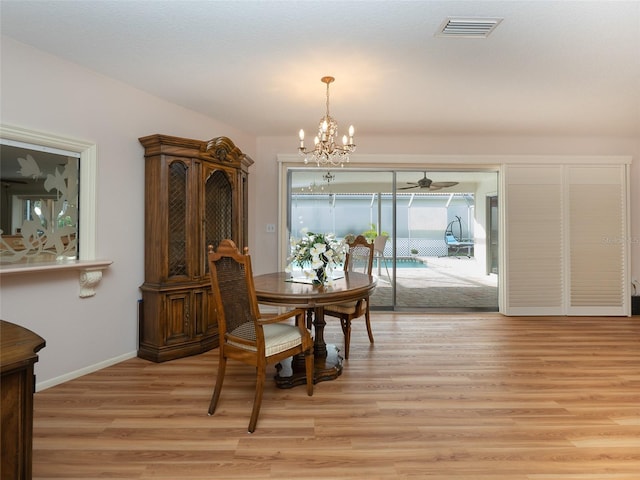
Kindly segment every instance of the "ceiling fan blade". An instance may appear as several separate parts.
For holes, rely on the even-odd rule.
[[[398,188],[398,190],[405,190],[409,189],[418,188],[430,191],[434,191],[439,190],[443,188],[450,187],[458,184],[458,182],[434,182],[427,178],[425,172],[425,177],[417,182],[406,182],[408,186]]]
[[[441,188],[454,186],[458,184],[458,182],[432,182],[431,187],[436,187]]]

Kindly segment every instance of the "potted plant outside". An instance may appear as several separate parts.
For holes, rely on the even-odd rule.
[[[377,225],[372,223],[369,229],[361,233],[369,242],[369,243],[373,242],[378,235],[376,226]],[[380,234],[388,237],[389,236],[387,232],[383,231]]]

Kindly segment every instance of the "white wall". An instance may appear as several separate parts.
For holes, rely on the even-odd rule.
[[[134,355],[137,349],[137,301],[140,297],[139,286],[144,282],[144,157],[138,137],[158,133],[204,140],[227,135],[246,154],[255,157],[256,138],[215,120],[177,106],[113,80],[3,37],[1,55],[2,62],[1,75],[2,100],[0,118],[3,124],[31,129],[92,142],[97,145],[98,190],[97,195],[97,258],[113,260],[113,265],[106,271],[94,297],[80,299],[78,272],[26,274],[2,276],[0,295],[0,318],[29,328],[44,338],[47,344],[40,354],[40,359],[36,366],[37,381],[40,386],[47,386],[70,374]]]
[[[46,339],[47,345],[41,352],[36,369],[38,384],[46,386],[69,377],[135,354],[137,347],[137,301],[140,297],[138,288],[144,281],[143,206],[144,172],[143,150],[137,139],[142,136],[158,133],[204,140],[223,135],[229,137],[256,162],[250,169],[249,203],[249,244],[253,257],[255,274],[263,273],[277,269],[277,234],[265,232],[266,223],[278,223],[278,174],[277,153],[296,154],[297,136],[255,138],[215,120],[174,105],[123,84],[2,36],[0,76],[2,92],[0,121],[4,124],[95,142],[98,150],[98,185],[97,200],[98,258],[113,260],[113,265],[106,271],[94,297],[79,299],[77,273],[22,274],[3,277],[0,292],[0,317],[31,329]],[[385,137],[360,135],[353,162],[357,163],[359,153],[478,154],[565,154],[633,155],[636,160],[632,168],[632,275],[640,277],[640,138],[430,137]]]

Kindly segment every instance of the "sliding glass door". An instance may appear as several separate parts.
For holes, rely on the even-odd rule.
[[[299,237],[306,231],[333,233],[340,238],[362,234],[375,244],[374,274],[378,277],[378,286],[372,300],[372,308],[384,310],[421,309],[425,308],[449,310],[497,310],[497,268],[492,257],[488,262],[487,239],[490,218],[484,206],[488,197],[497,199],[497,172],[430,172],[407,170],[345,170],[327,171],[307,168],[288,170],[288,185],[287,230],[289,236]],[[482,208],[476,209],[478,200]]]

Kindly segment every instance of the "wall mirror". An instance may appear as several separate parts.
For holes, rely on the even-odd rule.
[[[74,260],[78,259],[80,153],[76,152],[6,139],[0,139],[0,233],[0,264],[31,263]]]

